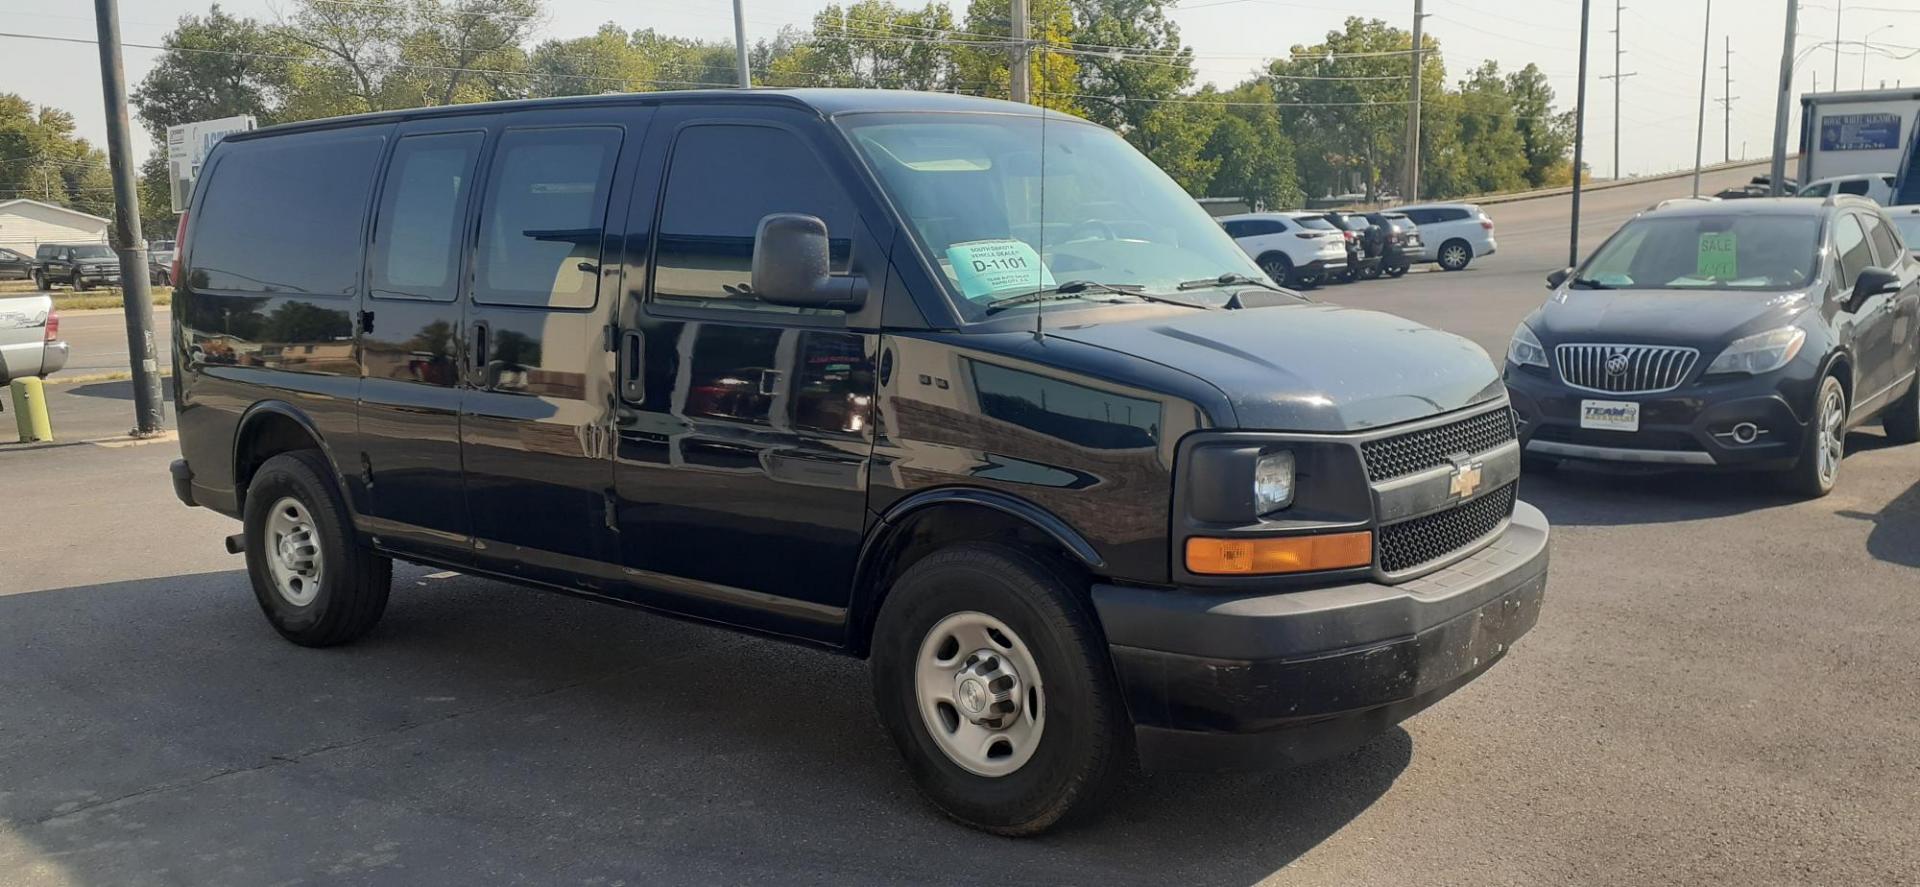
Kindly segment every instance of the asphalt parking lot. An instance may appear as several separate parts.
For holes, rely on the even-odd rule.
[[[1874,427],[1855,434],[1835,495],[1801,503],[1746,475],[1620,475],[1572,470],[1526,478],[1523,493],[1555,522],[1553,573],[1540,626],[1484,678],[1348,757],[1269,776],[1139,776],[1118,795],[1102,821],[1030,841],[993,839],[947,823],[922,804],[873,716],[863,664],[674,621],[416,567],[399,568],[389,616],[367,640],[341,649],[307,650],[281,642],[258,615],[239,562],[219,547],[233,522],[176,504],[165,479],[173,444],[0,448],[0,861],[0,885],[356,883],[1317,884],[1913,884],[1920,876],[1920,725],[1920,447],[1890,448]],[[1327,301],[1396,312],[1468,336],[1496,354],[1565,254],[1564,198],[1491,206],[1503,250],[1460,274],[1427,273],[1318,291]],[[118,382],[48,388],[79,431],[129,424]],[[1588,248],[1635,209],[1687,188],[1684,179],[1592,194]]]

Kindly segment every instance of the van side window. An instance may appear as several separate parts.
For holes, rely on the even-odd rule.
[[[606,217],[613,173],[621,146],[622,130],[612,127],[571,127],[567,128],[509,130],[500,138],[494,159],[480,233],[474,301],[485,304],[572,309],[589,308],[596,304]]]
[[[368,201],[385,136],[350,130],[237,142],[224,146],[200,205],[187,277],[193,287],[219,291],[351,296],[357,290]]]
[[[1836,219],[1834,238],[1838,260],[1841,289],[1850,290],[1861,271],[1874,263],[1866,238],[1855,215],[1847,214]]]
[[[370,290],[374,297],[451,301],[456,297],[461,236],[474,164],[484,137],[480,132],[411,135],[400,139],[390,160],[375,229]]]
[[[733,124],[709,124],[689,127],[679,134],[672,156],[657,232],[654,289],[655,300],[711,307],[733,307],[791,313],[801,310],[769,305],[753,299],[749,288],[754,239],[760,220],[770,213],[794,212],[817,216],[827,224],[831,271],[845,273],[850,259],[853,226],[860,223],[851,203],[830,172],[793,132],[774,127]]]

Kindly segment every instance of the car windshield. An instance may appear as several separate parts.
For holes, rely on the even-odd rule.
[[[97,258],[113,258],[114,254],[111,248],[104,244],[86,244],[73,246],[73,251],[76,258],[86,259]]]
[[[1920,214],[1894,215],[1893,220],[1900,233],[1901,238],[1910,251],[1920,250]]]
[[[1575,275],[1574,288],[1707,289],[1777,291],[1804,287],[1816,276],[1821,220],[1814,215],[1765,215],[1655,216],[1630,221],[1601,247]]]
[[[1183,189],[1118,136],[1106,129],[1053,115],[1048,119],[1002,115],[868,115],[843,117],[843,126],[932,261],[941,269],[963,315],[971,321],[986,317],[988,304],[1077,281],[1099,286],[1075,287],[1062,297],[1097,301],[1130,301],[1109,287],[1170,294],[1183,282],[1232,274],[1264,281],[1263,273]],[[1184,298],[1223,303],[1231,293],[1200,291]]]

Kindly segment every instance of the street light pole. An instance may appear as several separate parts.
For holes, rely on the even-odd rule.
[[[108,146],[115,201],[114,235],[117,243],[136,420],[132,433],[136,437],[151,437],[162,432],[165,418],[152,317],[152,297],[149,287],[147,251],[140,226],[137,173],[132,157],[129,116],[116,0],[95,0],[98,46],[106,115]]]
[[[1840,50],[1843,0],[1834,0],[1835,12],[1835,41],[1833,51],[1834,56],[1833,75],[1831,82],[1833,91],[1839,91],[1838,83],[1841,49]]]
[[[1425,15],[1423,9],[1423,0],[1414,0],[1414,18],[1412,28],[1412,41],[1410,89],[1411,100],[1407,128],[1407,167],[1403,200],[1413,202],[1419,200],[1420,186],[1420,120],[1423,86],[1422,67],[1423,25]]]
[[[1692,195],[1696,198],[1700,196],[1701,172],[1704,144],[1705,113],[1707,102],[1707,83],[1710,61],[1711,12],[1712,0],[1706,0],[1703,27],[1702,65],[1701,69],[1696,142],[1696,154],[1694,172],[1692,183]]]
[[[1577,266],[1579,259],[1579,236],[1583,182],[1584,123],[1587,106],[1587,82],[1590,14],[1591,0],[1581,0],[1581,19],[1575,130],[1571,202],[1572,200],[1568,267]]]
[[[733,12],[736,43],[736,56],[738,84],[741,88],[751,88],[752,84],[748,53],[745,41],[744,19],[742,6],[743,0],[733,0]]]
[[[1783,195],[1785,172],[1787,129],[1789,116],[1789,103],[1793,82],[1793,73],[1797,24],[1798,0],[1787,0],[1784,46],[1781,59],[1773,138],[1773,152],[1771,160],[1769,194],[1776,197]]]

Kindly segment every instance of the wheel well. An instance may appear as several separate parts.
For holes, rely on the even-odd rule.
[[[255,472],[269,459],[282,453],[304,449],[320,449],[319,441],[301,423],[289,416],[278,412],[263,412],[254,417],[244,425],[235,450],[235,484],[236,500],[243,508],[246,491]]]
[[[1015,515],[978,504],[950,503],[919,508],[904,517],[873,544],[861,568],[850,617],[849,645],[856,654],[864,657],[870,649],[873,626],[886,594],[895,581],[921,559],[950,545],[966,542],[991,542],[1006,545],[1054,561],[1083,588],[1090,577],[1084,563],[1049,533]]]
[[[1847,409],[1851,410],[1855,404],[1853,387],[1854,383],[1850,359],[1843,354],[1835,357],[1828,367],[1827,374],[1835,376],[1841,385],[1846,398]],[[1818,401],[1818,394],[1816,389],[1816,405]]]
[[[1470,242],[1464,238],[1460,237],[1453,237],[1444,241],[1441,245],[1443,249],[1448,246],[1454,244],[1458,244],[1467,249],[1470,255],[1474,252],[1473,248]]]
[[[1293,264],[1291,259],[1285,252],[1278,250],[1268,250],[1260,255],[1256,260],[1257,265],[1273,260],[1277,260],[1284,263],[1291,268]]]

